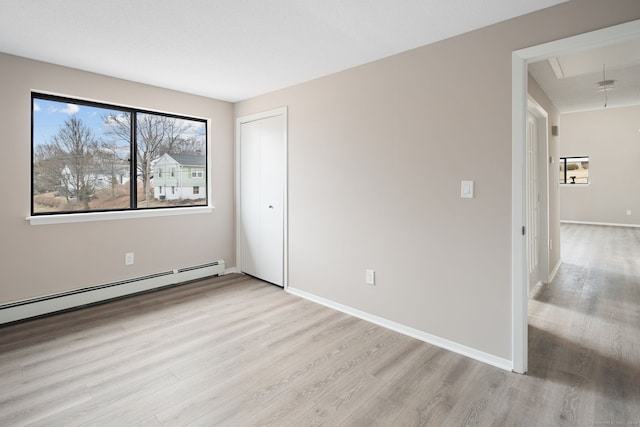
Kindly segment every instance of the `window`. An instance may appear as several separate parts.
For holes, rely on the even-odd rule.
[[[193,194],[195,195],[199,194],[199,186],[194,186],[193,189]]]
[[[560,157],[560,184],[589,184],[589,156],[583,156],[581,157]]]
[[[201,169],[192,169],[191,176],[193,178],[203,178],[203,170]]]
[[[194,185],[174,171],[186,166],[199,165],[199,178],[206,180],[207,121],[203,119],[146,111],[125,107],[36,93],[32,93],[32,184],[31,215],[44,215],[202,206],[208,205],[206,194],[189,195],[188,187]],[[159,196],[165,186],[177,187],[178,197]],[[183,184],[188,191],[179,191]]]

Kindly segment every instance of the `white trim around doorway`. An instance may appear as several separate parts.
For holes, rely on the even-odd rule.
[[[512,371],[520,373],[526,372],[528,367],[528,296],[526,291],[527,281],[525,240],[521,229],[525,223],[525,193],[524,180],[526,129],[526,119],[528,92],[527,87],[528,64],[534,62],[580,50],[595,48],[618,42],[640,38],[640,19],[630,22],[583,34],[515,51],[512,54],[512,226],[512,352]]]

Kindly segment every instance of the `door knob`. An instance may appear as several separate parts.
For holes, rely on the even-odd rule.
[[[273,209],[274,208],[273,205],[269,205],[269,209]]]

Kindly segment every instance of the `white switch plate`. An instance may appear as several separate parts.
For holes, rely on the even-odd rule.
[[[462,181],[461,184],[461,198],[473,198],[474,196],[474,181]]]
[[[631,213],[631,210],[627,210],[626,213],[626,215],[631,215],[632,211]]]
[[[375,285],[375,274],[374,270],[367,269],[366,272],[366,279],[365,277],[366,284],[371,285]]]

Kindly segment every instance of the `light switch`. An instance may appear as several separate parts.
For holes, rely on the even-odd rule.
[[[371,285],[375,285],[375,274],[374,270],[368,269],[367,268],[365,276],[365,280],[366,284]]]
[[[462,181],[461,184],[461,198],[473,198],[474,196],[474,181]]]

